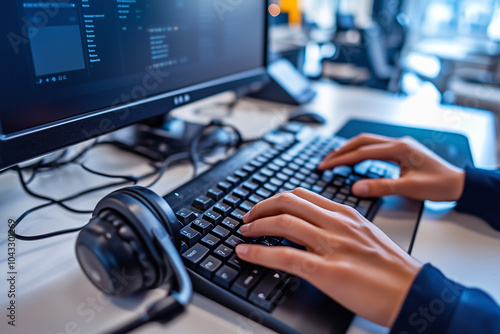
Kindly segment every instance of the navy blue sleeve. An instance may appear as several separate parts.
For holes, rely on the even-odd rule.
[[[500,207],[500,171],[494,171],[469,168],[465,168],[466,175],[463,194],[457,202],[456,210],[460,212],[474,215],[483,219],[495,229],[500,231],[500,219],[498,219],[498,210]]]
[[[433,334],[488,333],[495,334],[500,333],[500,308],[491,297],[479,290],[466,288],[448,279],[438,270],[429,264],[426,264],[419,273],[410,290],[390,334]]]

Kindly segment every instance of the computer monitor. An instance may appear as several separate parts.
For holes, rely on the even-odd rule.
[[[266,26],[267,0],[228,1],[186,0],[119,0],[113,1],[91,0],[20,0],[3,2],[0,17],[0,65],[2,82],[0,93],[0,170],[53,151],[164,113],[178,106],[221,92],[245,86],[259,88],[266,79]]]

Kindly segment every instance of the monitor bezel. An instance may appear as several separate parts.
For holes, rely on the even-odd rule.
[[[64,119],[10,134],[0,134],[0,171],[4,170],[25,162],[100,136],[154,117],[163,115],[178,107],[187,103],[179,103],[179,97],[189,95],[189,104],[207,97],[227,91],[236,90],[246,87],[250,90],[259,90],[269,79],[266,69],[268,54],[268,27],[267,0],[262,0],[264,15],[264,45],[261,66],[256,68],[185,87],[172,91],[162,93],[136,101],[117,106],[112,106],[73,117]]]

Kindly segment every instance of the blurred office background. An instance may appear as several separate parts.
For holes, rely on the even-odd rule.
[[[487,110],[500,114],[500,0],[269,0],[271,34],[270,60],[285,56],[312,80],[331,80],[343,85],[363,86],[409,96],[418,95],[445,104],[452,104]]]

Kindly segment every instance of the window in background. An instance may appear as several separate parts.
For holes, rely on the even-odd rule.
[[[454,36],[460,36],[478,38],[488,38],[488,28],[492,19],[498,0],[428,0],[422,3],[424,7],[421,27],[421,31],[424,36],[441,37]]]

